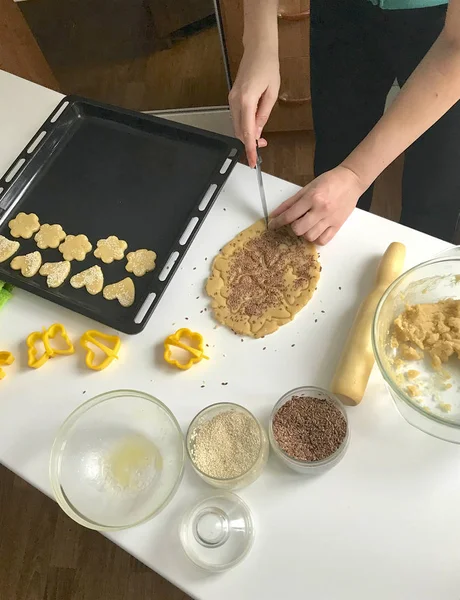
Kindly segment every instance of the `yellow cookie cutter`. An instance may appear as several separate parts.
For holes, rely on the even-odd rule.
[[[121,341],[119,337],[115,335],[111,335],[100,332],[96,330],[89,330],[83,334],[80,340],[80,344],[86,351],[85,363],[88,368],[97,371],[101,371],[111,364],[114,359],[118,359],[118,355],[121,345]],[[87,346],[91,344],[100,349],[107,357],[98,364],[94,364],[95,352]],[[101,339],[113,343],[113,347],[107,346],[100,341]]]
[[[173,334],[168,336],[164,342],[164,360],[169,364],[183,370],[187,370],[203,359],[209,360],[209,357],[204,354],[204,341],[202,335],[187,328],[181,328]],[[185,363],[181,363],[176,359],[172,358],[172,352],[171,347],[175,347],[180,348],[188,352],[192,355],[189,361]],[[191,346],[180,341],[186,337],[191,342],[196,342],[196,346]]]
[[[28,366],[36,369],[42,366],[51,358],[57,355],[69,355],[74,354],[75,350],[64,326],[60,322],[52,325],[47,329],[43,328],[42,332],[34,332],[29,335],[26,341],[26,343],[28,350]],[[63,349],[56,349],[51,347],[50,340],[54,339],[57,335],[61,335],[67,346]],[[42,341],[45,349],[42,355],[38,358],[36,344],[38,341]]]
[[[51,325],[48,329],[43,331],[42,337],[45,349],[47,354],[51,357],[58,355],[70,355],[76,352],[72,342],[69,337],[65,328],[62,324],[58,323]],[[56,349],[51,347],[49,339],[54,339],[58,335],[60,335],[67,345],[65,349]]]
[[[5,351],[0,351],[0,367],[3,366],[9,366],[13,363],[15,359],[11,352]],[[0,368],[0,380],[2,380],[6,375],[6,374],[2,368]]]

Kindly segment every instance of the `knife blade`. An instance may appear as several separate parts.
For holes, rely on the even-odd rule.
[[[256,150],[257,154],[256,169],[259,190],[265,222],[267,228],[268,230],[268,210],[266,200],[265,192],[263,183],[261,167],[262,161],[259,150],[258,142],[256,139]]]

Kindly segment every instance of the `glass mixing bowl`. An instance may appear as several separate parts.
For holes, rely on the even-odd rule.
[[[182,432],[175,417],[165,405],[154,397],[141,392],[129,390],[120,390],[106,393],[91,399],[76,409],[61,426],[54,443],[50,459],[50,475],[52,487],[57,501],[63,510],[77,522],[91,529],[106,531],[123,529],[145,522],[163,509],[171,499],[179,486],[183,472],[185,452]]]
[[[206,482],[215,487],[226,489],[237,489],[248,486],[256,480],[260,475],[267,462],[269,450],[269,445],[267,436],[263,428],[257,419],[246,409],[238,404],[230,403],[218,403],[209,406],[195,416],[188,429],[186,437],[186,442],[187,452],[192,465],[195,470]],[[250,465],[246,471],[237,477],[223,478],[219,478],[211,476],[201,470],[196,464],[194,457],[194,433],[203,425],[219,415],[230,411],[244,414],[254,421],[256,427],[260,435],[260,443],[255,461]]]
[[[284,464],[296,472],[308,475],[314,475],[323,473],[339,463],[343,457],[348,447],[350,438],[350,430],[346,411],[340,401],[331,393],[321,388],[310,386],[302,386],[294,389],[288,392],[280,398],[273,408],[270,419],[269,430],[269,438],[272,449]],[[322,460],[314,461],[308,461],[300,460],[288,455],[279,445],[274,435],[273,428],[273,420],[277,412],[283,405],[294,397],[300,397],[317,398],[321,400],[326,400],[337,408],[343,416],[346,422],[347,426],[345,437],[341,444],[334,453]]]
[[[460,254],[452,250],[415,267],[400,276],[388,289],[383,296],[376,310],[372,331],[372,343],[377,364],[386,382],[391,395],[401,415],[413,426],[431,435],[450,442],[460,443],[460,361],[454,354],[444,366],[443,371],[434,371],[429,357],[416,361],[405,361],[402,365],[397,362],[398,352],[391,344],[393,322],[404,310],[407,305],[432,303],[451,298],[460,300]],[[410,380],[408,373],[411,369],[420,373],[415,380]],[[412,397],[409,391],[411,384],[414,384],[417,396]],[[447,370],[450,376],[448,380],[443,372]]]

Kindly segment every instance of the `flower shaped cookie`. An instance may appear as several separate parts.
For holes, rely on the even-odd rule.
[[[30,239],[34,233],[40,229],[40,223],[37,215],[33,213],[27,214],[21,211],[15,218],[10,221],[8,225],[10,229],[12,237],[19,238]]]
[[[126,241],[120,239],[116,236],[109,236],[108,238],[99,240],[97,243],[97,247],[94,253],[94,256],[101,259],[104,263],[109,264],[115,260],[119,260],[123,259],[125,251],[128,246]]]
[[[66,238],[66,234],[61,225],[56,224],[52,225],[48,224],[43,224],[40,229],[36,234],[34,239],[40,249],[57,248],[62,241]]]
[[[91,251],[92,245],[89,241],[86,235],[81,234],[76,236],[72,235],[68,235],[63,243],[59,245],[59,250],[63,255],[64,259],[68,261],[77,260],[82,262],[85,258],[87,253]]]
[[[127,261],[126,270],[131,273],[139,277],[140,277],[151,271],[155,268],[156,253],[150,250],[145,249],[141,249],[127,254]]]

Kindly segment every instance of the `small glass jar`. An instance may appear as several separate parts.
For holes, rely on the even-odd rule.
[[[191,463],[195,471],[209,484],[217,488],[228,489],[240,489],[249,485],[255,481],[261,474],[267,462],[269,451],[269,443],[266,433],[260,423],[251,412],[240,405],[232,403],[218,403],[209,406],[196,415],[190,424],[186,437],[186,446],[188,455]],[[232,411],[238,412],[244,414],[253,420],[256,426],[260,436],[260,443],[255,461],[245,472],[235,477],[225,478],[219,478],[211,476],[203,471],[197,466],[193,455],[194,443],[194,432],[220,414]]]
[[[332,394],[322,388],[304,386],[292,390],[283,395],[280,400],[276,403],[271,414],[269,428],[269,437],[271,446],[275,453],[286,466],[299,473],[311,475],[319,474],[328,470],[337,464],[343,457],[348,447],[350,435],[349,426],[346,411],[338,399]],[[294,458],[287,454],[278,444],[274,435],[273,428],[273,421],[276,414],[283,405],[294,397],[300,397],[306,397],[317,398],[320,400],[326,400],[336,407],[344,417],[346,424],[346,433],[343,441],[336,451],[326,458],[318,461],[305,461]]]
[[[243,500],[234,494],[226,491],[220,491],[211,496],[202,499],[187,511],[182,520],[179,531],[181,543],[185,552],[192,562],[201,568],[214,573],[222,572],[235,566],[241,562],[252,548],[255,534],[252,515],[249,507]]]

